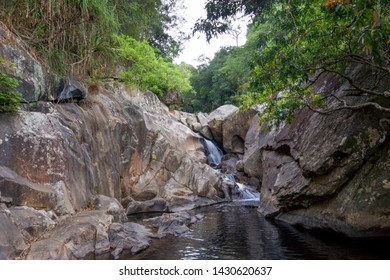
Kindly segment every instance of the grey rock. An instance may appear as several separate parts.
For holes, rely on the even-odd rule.
[[[103,211],[94,210],[81,213],[77,215],[64,220],[60,223],[51,231],[43,235],[40,240],[32,244],[29,252],[26,257],[26,259],[31,259],[45,260],[52,259],[59,260],[92,258],[97,253],[104,253],[109,252],[109,246],[107,246],[107,236],[105,233],[113,220],[113,216],[105,214]]]
[[[126,212],[127,215],[138,213],[157,212],[165,212],[169,210],[167,203],[164,199],[158,198],[155,199],[141,202],[137,201],[130,202],[127,207]]]
[[[87,90],[85,86],[80,83],[82,82],[78,81],[75,77],[68,76],[64,81],[63,80],[59,88],[59,92],[57,96],[56,102],[73,102],[82,100],[86,98],[87,94]]]
[[[0,209],[0,259],[14,259],[18,257],[27,247],[25,240],[19,229],[13,221],[9,214],[5,210]]]
[[[186,212],[178,212],[176,213],[166,213],[158,217],[145,220],[147,222],[151,223],[157,230],[157,237],[160,238],[164,237],[169,234],[170,235],[179,236],[189,232],[189,225],[197,222],[202,219],[203,219],[203,215],[191,216]]]
[[[117,260],[123,251],[129,251],[133,254],[139,253],[141,251],[149,247],[150,242],[153,235],[150,231],[143,226],[135,223],[126,223],[124,224],[114,223],[110,225],[109,233],[110,245],[113,250],[111,254]]]
[[[117,221],[123,222],[127,221],[126,215],[123,207],[115,198],[111,198],[103,195],[98,195],[94,198],[93,203],[93,208],[96,210],[101,210],[105,211],[105,213],[113,216],[114,217],[114,221],[119,222]]]
[[[244,171],[244,162],[241,160],[240,160],[236,162],[236,170],[242,172]]]
[[[24,206],[20,206],[18,207],[13,207],[9,208],[10,214],[12,217],[14,222],[19,229],[23,229],[25,231],[33,237],[37,237],[48,227],[56,224],[45,210],[37,210],[30,207]]]
[[[258,112],[253,109],[249,109],[244,111],[239,110],[229,116],[223,121],[222,125],[222,129],[223,147],[226,152],[241,153],[242,155],[245,151],[245,143],[246,135],[252,123],[252,119]]]
[[[388,186],[389,176],[389,146],[388,133],[390,123],[387,116],[376,111],[337,111],[329,115],[321,115],[303,108],[297,115],[293,122],[268,132],[255,127],[247,139],[251,146],[244,158],[244,169],[249,175],[259,175],[253,166],[258,166],[262,179],[261,193],[262,197],[259,208],[260,213],[294,224],[314,229],[330,229],[352,237],[377,236],[388,236],[390,231],[390,219],[388,215],[390,194]],[[336,77],[324,76],[318,81],[317,88],[347,99],[348,104],[360,104],[367,100],[362,97],[344,97],[344,89],[349,87],[348,83],[341,83]],[[348,74],[354,76],[361,82],[363,87],[370,88],[375,84],[379,90],[388,88],[390,84],[387,79],[377,80],[371,69],[355,67],[350,69]],[[337,101],[329,99],[330,106],[337,106]],[[376,100],[380,103],[385,101]]]
[[[199,123],[200,123],[202,127],[207,127],[208,125],[208,115],[205,113],[199,112],[201,113],[197,113],[196,116]]]
[[[208,119],[208,126],[212,133],[214,140],[221,146],[223,146],[223,124],[230,116],[234,114],[238,111],[238,107],[237,107],[233,105],[223,105],[215,110],[209,114]]]
[[[20,79],[20,83],[17,89],[22,93],[24,98],[28,101],[49,100],[54,100],[59,86],[60,79],[54,75],[27,51],[28,49],[20,39],[16,36],[0,21],[0,56],[5,60],[12,63],[16,67],[8,73]]]

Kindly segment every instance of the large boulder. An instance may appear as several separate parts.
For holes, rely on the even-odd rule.
[[[109,230],[108,234],[110,242],[110,246],[112,251],[111,254],[113,258],[118,259],[121,253],[125,252],[129,252],[132,254],[136,254],[149,247],[150,242],[153,235],[150,230],[139,224],[130,222],[122,224],[120,223],[115,223],[111,224]]]
[[[167,184],[172,185],[169,181],[181,174],[186,175],[185,179],[177,187],[190,189],[190,202],[200,196],[214,196],[218,187],[215,171],[206,165],[206,157],[198,136],[190,129],[173,118],[167,107],[160,102],[156,96],[149,92],[142,93],[120,88],[115,92],[108,92],[102,89],[100,94],[91,95],[88,101],[80,104],[69,103],[56,105],[48,103],[45,112],[22,112],[18,115],[4,114],[0,120],[0,191],[4,197],[9,197],[15,205],[27,205],[42,208],[54,209],[57,214],[72,214],[85,206],[94,194],[101,194],[121,200],[132,195],[135,200],[148,200],[159,197],[165,200],[172,206],[176,198],[170,197],[166,189]],[[205,174],[213,176],[211,180],[202,180]],[[187,169],[191,167],[190,173],[182,172],[183,168]]]
[[[157,231],[156,237],[161,238],[167,235],[172,235],[177,236],[182,235],[190,231],[189,226],[196,223],[204,218],[204,216],[200,214],[193,216],[186,212],[183,211],[175,213],[164,214],[158,217],[148,219],[143,221],[152,227],[156,229]]]
[[[262,175],[262,165],[261,167],[262,160],[262,156],[261,151],[258,144],[260,132],[261,131],[259,123],[259,117],[256,115],[252,120],[249,128],[246,135],[245,140],[245,150],[243,160],[243,164],[244,172],[250,177],[255,177],[260,178]]]
[[[245,141],[247,133],[251,125],[253,117],[258,113],[255,109],[251,109],[241,111],[240,110],[235,113],[231,115],[225,120],[223,121],[222,126],[223,148],[228,153],[239,153],[244,154],[245,148]]]
[[[343,110],[327,115],[316,113],[306,109],[299,112],[294,121],[270,132],[259,128],[253,128],[251,134],[259,136],[255,145],[253,139],[247,138],[251,144],[247,151],[249,154],[244,156],[244,170],[254,175],[259,175],[252,167],[257,166],[262,175],[262,197],[259,210],[262,214],[309,228],[331,229],[349,236],[367,236],[388,235],[390,231],[390,217],[386,214],[389,210],[390,192],[388,187],[389,175],[389,145],[388,133],[390,126],[387,114],[368,109],[356,111]],[[341,84],[336,78],[328,76],[322,80],[322,89],[339,96],[345,94],[343,90],[349,87],[348,83]],[[376,81],[372,72],[364,69],[356,69],[348,74],[357,76],[363,81]],[[365,98],[347,97],[349,104],[358,104],[365,102]],[[379,88],[389,88],[389,82],[383,81],[375,85]],[[331,107],[335,105],[335,100],[330,100]],[[377,102],[387,102],[382,99]]]
[[[225,120],[227,119],[238,111],[238,107],[237,107],[233,105],[224,105],[211,112],[208,116],[208,126],[211,131],[212,134],[215,141],[221,146],[223,145],[223,128],[222,126]]]
[[[39,236],[39,240],[31,244],[30,248],[26,249],[26,259],[82,259],[95,258],[96,256],[111,253],[116,259],[122,251],[128,250],[135,253],[148,247],[150,240],[151,233],[141,225],[130,223],[124,223],[125,213],[123,208],[116,199],[98,195],[91,203],[91,209],[61,220],[53,229],[45,232]]]

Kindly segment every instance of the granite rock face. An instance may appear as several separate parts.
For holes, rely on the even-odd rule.
[[[53,228],[40,235],[38,240],[32,243],[24,252],[26,259],[53,259],[58,260],[81,259],[95,258],[109,253],[114,258],[118,258],[122,252],[127,252],[136,253],[147,248],[150,242],[151,232],[141,225],[133,223],[127,223],[124,210],[116,199],[98,195],[92,202],[93,208],[59,220]]]
[[[76,235],[78,219],[83,222],[82,210],[91,207],[90,203],[94,197],[101,195],[118,200],[127,208],[129,202],[152,204],[156,201],[161,201],[155,206],[163,211],[194,207],[215,202],[221,192],[219,179],[215,170],[206,164],[206,157],[198,135],[174,117],[171,111],[152,92],[138,92],[121,86],[109,88],[95,88],[87,100],[78,103],[66,102],[75,99],[83,99],[87,90],[78,81],[71,78],[60,79],[51,75],[44,64],[35,59],[24,45],[7,30],[5,26],[0,25],[0,56],[15,64],[15,73],[21,81],[20,90],[28,101],[38,101],[33,111],[22,111],[17,114],[2,114],[0,120],[0,197],[2,230],[7,228],[1,238],[1,255],[5,258],[15,258],[22,252],[37,232],[41,232],[52,226],[43,224],[41,229],[36,224],[24,225],[24,219],[30,214],[25,213],[17,219],[7,212],[16,207],[29,207],[38,211],[47,211],[59,217],[75,217],[74,223],[62,226]],[[105,250],[93,248],[92,243],[74,251],[61,249],[47,258],[87,258],[91,252]],[[122,219],[117,206],[108,204],[102,197],[98,204],[111,209],[107,214],[90,214],[104,221]],[[87,225],[80,227],[83,235],[92,236],[97,232],[96,225]],[[72,244],[78,245],[79,240],[75,237]],[[36,247],[37,252],[45,250]],[[55,229],[61,225],[55,223]]]
[[[14,205],[28,205],[33,207],[54,209],[58,214],[71,214],[83,207],[97,193],[121,200],[129,196],[136,200],[143,201],[159,197],[167,201],[170,206],[187,201],[194,201],[199,197],[212,197],[218,193],[219,182],[214,170],[206,164],[206,157],[198,136],[187,127],[172,118],[167,108],[151,93],[129,92],[124,89],[109,93],[105,92],[90,97],[87,103],[48,104],[46,112],[22,112],[18,115],[3,115],[0,122],[0,191],[4,197],[12,198]]]
[[[212,134],[215,141],[221,146],[223,146],[223,124],[229,117],[233,115],[238,111],[238,107],[237,107],[233,105],[224,105],[211,112],[208,116],[208,126]]]
[[[390,219],[388,215],[390,209],[389,170],[390,162],[388,156],[390,146],[388,136],[390,121],[386,114],[368,109],[357,111],[343,110],[327,115],[319,114],[305,109],[299,112],[294,121],[279,128],[267,131],[253,123],[246,136],[246,151],[244,157],[244,169],[246,173],[262,179],[260,212],[264,215],[309,228],[329,229],[351,236],[387,236],[390,231]],[[321,88],[340,96],[348,86],[329,76],[319,81]],[[350,75],[362,76],[362,80],[369,82],[375,79],[372,72],[357,68]],[[349,104],[359,104],[366,101],[362,98],[348,97]],[[389,88],[389,81],[382,81],[377,87]],[[329,100],[331,106],[335,106],[335,100]],[[386,100],[377,100],[386,106]]]

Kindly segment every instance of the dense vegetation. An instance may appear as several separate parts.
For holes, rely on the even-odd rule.
[[[0,1],[0,19],[35,52],[38,57],[50,65],[51,69],[59,75],[75,75],[95,83],[104,78],[114,77],[113,73],[119,70],[121,79],[126,78],[126,83],[146,89],[150,89],[161,95],[167,94],[171,90],[186,90],[190,87],[188,77],[182,74],[179,67],[174,66],[171,62],[180,50],[180,37],[175,38],[168,33],[168,29],[174,27],[181,19],[171,13],[180,3],[172,0],[27,0],[9,1]],[[2,97],[11,100],[13,96],[3,94]],[[8,79],[6,82],[14,89],[14,85]],[[12,108],[3,106],[2,110],[7,111]],[[8,90],[3,92],[12,92]]]
[[[207,4],[208,10],[207,19],[198,20],[196,30],[205,33],[209,40],[219,32],[226,32],[230,17],[239,11],[252,15],[254,19],[248,34],[248,41],[242,54],[251,54],[249,59],[245,58],[249,62],[250,72],[241,83],[242,91],[246,92],[238,98],[245,108],[258,104],[262,105],[261,121],[277,125],[286,120],[291,120],[296,110],[305,106],[323,113],[331,112],[326,107],[326,100],[328,93],[313,91],[313,84],[323,75],[329,73],[349,82],[350,86],[345,95],[376,96],[389,98],[389,92],[381,92],[373,88],[366,88],[353,77],[347,75],[345,71],[352,63],[370,66],[377,73],[378,79],[390,79],[390,73],[390,0],[344,0],[310,1],[297,0],[285,1],[232,1],[230,6],[221,6],[222,1],[209,0]],[[335,97],[339,104],[336,110],[345,109],[353,110],[370,107],[389,112],[389,108],[383,107],[373,101],[357,106],[352,106],[340,97]],[[259,4],[256,9],[252,9],[255,2]],[[228,66],[224,64],[221,70]]]
[[[209,41],[221,33],[229,32],[231,20],[239,13],[252,16],[247,37],[247,43],[241,47],[223,48],[209,61],[195,68],[188,65],[172,65],[173,58],[180,52],[180,36],[174,38],[167,30],[178,25],[181,19],[174,10],[180,5],[180,1],[170,0],[36,0],[7,0],[0,3],[0,18],[60,75],[77,74],[95,81],[109,78],[137,86],[142,89],[149,89],[162,96],[174,91],[183,93],[184,103],[181,108],[188,111],[210,111],[226,103],[241,104],[244,109],[257,104],[262,108],[261,121],[277,125],[286,120],[291,120],[296,110],[305,106],[313,110],[324,113],[331,112],[326,106],[329,99],[329,93],[314,91],[313,84],[325,74],[332,74],[350,83],[345,95],[375,96],[387,99],[390,93],[379,91],[375,88],[366,88],[345,71],[352,65],[367,65],[377,72],[378,79],[390,79],[390,0],[323,0],[319,1],[289,0],[206,0],[207,18],[197,20],[193,32],[203,32]],[[333,98],[340,103],[334,110],[370,107],[386,112],[390,110],[371,100],[359,106],[353,106],[340,97]],[[2,98],[11,97],[8,93],[15,92],[16,85],[10,76],[2,75]]]

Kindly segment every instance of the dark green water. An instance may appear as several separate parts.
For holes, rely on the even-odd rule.
[[[169,236],[160,240],[154,239],[149,249],[135,256],[127,255],[125,259],[158,259],[162,260],[183,259],[225,259],[306,259],[390,259],[390,240],[350,239],[331,234],[315,234],[302,230],[297,229],[285,223],[278,223],[265,219],[252,207],[244,207],[233,204],[226,204],[202,208],[192,212],[191,215],[200,213],[205,216],[204,220],[192,226],[189,234],[179,237]]]

